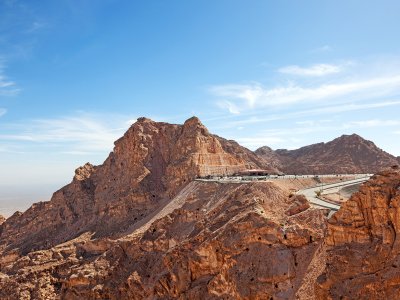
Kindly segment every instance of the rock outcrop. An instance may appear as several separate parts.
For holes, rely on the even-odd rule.
[[[400,299],[400,205],[400,171],[393,169],[382,172],[375,176],[368,182],[361,186],[360,191],[352,196],[329,221],[326,242],[329,248],[327,255],[328,259],[325,271],[318,279],[317,289],[319,299]]]
[[[5,221],[6,220],[5,217],[4,218],[1,214],[0,216],[0,225],[2,225]]]
[[[253,153],[237,144],[210,134],[198,118],[193,117],[181,125],[177,125],[153,121],[142,117],[127,131],[123,137],[116,141],[114,150],[102,165],[97,167],[87,164],[77,169],[73,181],[55,193],[50,201],[35,204],[22,215],[9,218],[3,225],[0,240],[0,249],[10,249],[17,248],[23,253],[34,250],[45,249],[78,236],[82,233],[90,231],[99,236],[116,236],[134,223],[138,222],[158,207],[160,202],[170,199],[184,186],[198,176],[230,174],[248,168],[262,168],[261,163]]]
[[[50,249],[32,252],[8,262],[3,262],[0,275],[0,299],[30,299],[30,294],[39,299],[51,298],[76,299],[294,299],[313,299],[313,282],[324,266],[323,246],[325,210],[307,208],[299,197],[288,197],[286,192],[271,183],[224,184],[209,182],[192,182],[170,202],[174,206],[172,212],[149,224],[146,230],[134,228],[121,238],[113,241],[103,238],[94,240],[85,235]],[[158,212],[162,216],[167,206]]]
[[[383,299],[399,299],[400,269],[400,175],[390,155],[357,136],[345,136],[326,144],[318,144],[292,151],[274,151],[265,147],[254,153],[232,141],[210,134],[197,118],[193,117],[181,125],[163,123],[141,118],[116,142],[114,149],[102,165],[94,166],[88,163],[76,170],[72,182],[54,193],[51,201],[36,203],[24,213],[17,212],[6,220],[0,216],[0,299],[279,299]],[[393,169],[379,174],[361,188],[326,224],[328,210],[312,208],[304,196],[293,194],[294,190],[316,183],[313,179],[282,179],[276,184],[272,182],[218,182],[193,180],[197,177],[232,174],[242,170],[260,168],[275,172],[279,169],[290,172],[317,173],[369,172],[389,164]]]
[[[0,299],[197,299],[286,299],[291,298],[310,299],[314,294],[313,287],[316,277],[323,271],[325,255],[323,241],[327,211],[311,208],[303,196],[290,196],[290,189],[281,188],[271,182],[227,183],[194,181],[195,177],[231,174],[244,169],[275,167],[235,142],[210,134],[197,118],[191,118],[181,125],[163,123],[141,118],[115,144],[114,150],[101,166],[94,166],[88,163],[77,169],[71,183],[54,193],[51,201],[36,203],[24,213],[16,213],[0,225]]]
[[[385,168],[398,164],[396,157],[380,149],[372,142],[364,139],[356,134],[344,135],[329,142],[325,143],[319,143],[307,146],[294,150],[279,149],[273,152],[269,151],[265,151],[265,146],[255,151],[260,157],[269,160],[275,161],[275,165],[282,171],[288,174],[330,174],[334,173],[338,174],[367,173],[375,173]]]

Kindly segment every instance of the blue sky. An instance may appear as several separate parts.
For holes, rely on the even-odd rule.
[[[0,0],[0,204],[17,198],[22,185],[25,193],[35,201],[49,196],[51,191],[70,181],[77,166],[86,162],[101,163],[112,149],[113,143],[140,115],[160,121],[179,123],[196,114],[213,133],[233,139],[252,150],[265,144],[275,148],[296,148],[312,143],[330,140],[342,134],[358,133],[394,155],[400,155],[400,39],[400,1],[237,1],[233,0],[203,1],[126,1],[106,0],[98,1],[48,0],[36,1]]]

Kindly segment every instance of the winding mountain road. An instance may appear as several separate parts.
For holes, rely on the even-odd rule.
[[[341,205],[334,204],[318,197],[316,192],[321,191],[321,195],[328,194],[337,193],[344,188],[362,183],[368,180],[373,174],[335,174],[313,175],[290,175],[286,174],[280,176],[276,175],[262,176],[225,176],[223,177],[219,176],[208,178],[199,178],[195,181],[200,181],[211,182],[209,181],[224,183],[242,183],[258,181],[271,181],[285,179],[315,178],[317,178],[321,181],[320,185],[314,187],[298,190],[296,194],[303,194],[314,207],[327,208],[331,210],[331,214],[339,209]],[[335,183],[327,184],[323,183],[324,178],[338,177],[339,176],[353,176],[356,178],[351,180],[345,180]]]
[[[322,199],[317,196],[317,192],[321,190],[321,195],[325,194],[336,193],[341,189],[345,187],[354,185],[362,183],[368,180],[371,176],[371,174],[365,174],[364,177],[359,178],[352,180],[343,181],[338,183],[326,184],[322,184],[318,186],[297,191],[297,194],[303,194],[307,198],[309,202],[318,207],[328,208],[336,212],[341,206],[326,201]]]

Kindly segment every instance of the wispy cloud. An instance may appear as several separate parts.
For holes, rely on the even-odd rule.
[[[229,101],[223,100],[218,102],[217,103],[217,104],[220,108],[225,109],[226,109],[232,114],[239,114],[240,112],[237,106],[233,103]]]
[[[225,102],[236,108],[236,113],[243,111],[248,110],[271,106],[279,106],[300,103],[324,102],[332,99],[345,98],[355,100],[364,100],[379,96],[386,97],[400,94],[400,75],[394,75],[396,76],[378,77],[361,80],[349,80],[345,82],[330,84],[324,84],[312,87],[301,86],[301,84],[291,83],[285,86],[280,86],[272,88],[266,88],[260,83],[244,84],[232,84],[215,86],[210,89],[211,93],[218,98],[223,98]]]
[[[30,143],[38,147],[59,147],[61,152],[65,154],[84,154],[100,152],[106,152],[112,150],[113,142],[121,136],[129,127],[126,122],[133,117],[125,116],[113,116],[109,115],[105,116],[82,113],[76,115],[50,119],[43,119],[28,121],[18,124],[9,125],[7,129],[7,133],[0,135],[0,142],[19,143],[23,144]]]
[[[330,46],[328,45],[325,45],[321,46],[311,50],[312,53],[316,53],[327,52],[331,51],[334,49]]]
[[[33,33],[38,31],[46,27],[46,23],[39,21],[34,21],[26,31],[26,33]]]
[[[355,111],[370,110],[395,106],[400,106],[400,100],[384,101],[375,103],[357,104],[352,103],[350,104],[340,104],[327,106],[311,109],[305,109],[292,112],[284,112],[277,114],[272,114],[265,110],[260,110],[256,113],[240,115],[241,119],[237,119],[234,115],[236,119],[232,120],[227,119],[218,128],[235,128],[238,126],[253,124],[265,123],[284,120],[290,120],[298,118],[314,116],[320,116],[325,115],[329,116],[333,114]],[[224,118],[220,117],[218,119],[222,120]]]
[[[296,65],[292,65],[284,67],[278,69],[278,72],[285,74],[300,76],[314,76],[319,77],[337,73],[341,72],[342,68],[343,67],[339,65],[327,64],[317,64],[307,67],[301,67]]]
[[[342,60],[338,63],[314,64],[305,67],[297,65],[285,66],[276,70],[275,83],[266,84],[260,81],[252,81],[244,83],[231,83],[210,86],[208,90],[210,94],[214,96],[216,105],[232,114],[239,114],[243,115],[248,112],[258,112],[262,109],[294,109],[298,108],[330,106],[340,104],[351,104],[361,101],[365,103],[376,103],[385,99],[389,100],[400,95],[400,73],[398,68],[400,64],[400,57],[392,57],[388,58],[379,58],[371,59],[367,62],[351,60]]]
[[[285,126],[285,124],[280,124],[284,127],[260,129],[255,136],[239,138],[237,139],[240,143],[253,150],[264,145],[275,146],[284,145],[285,148],[296,148],[300,147],[299,142],[306,139],[310,136],[314,136],[320,134],[335,136],[334,132],[339,132],[336,136],[342,134],[350,129],[353,130],[377,127],[391,127],[400,125],[400,121],[396,120],[379,120],[379,119],[355,121],[349,122],[343,122],[322,119],[320,120],[310,120],[294,122],[294,126]],[[394,131],[393,134],[400,134],[400,131]]]
[[[17,86],[15,82],[9,79],[8,78],[4,73],[5,67],[5,60],[0,57],[0,96],[12,96],[18,94],[20,90]]]
[[[388,120],[370,119],[372,120],[352,121],[344,124],[343,127],[346,128],[358,127],[363,128],[381,127],[392,126],[396,126],[400,125],[400,121],[398,120]]]
[[[6,115],[7,110],[3,108],[0,108],[0,117],[4,115],[5,113]]]

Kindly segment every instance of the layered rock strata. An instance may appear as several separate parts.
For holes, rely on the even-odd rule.
[[[328,222],[328,228],[326,242],[329,248],[327,255],[328,259],[325,271],[318,279],[317,289],[319,299],[400,299],[400,181],[400,172],[393,169],[382,172],[375,176],[368,182],[361,186],[360,191],[353,195]]]
[[[99,236],[118,236],[134,223],[138,222],[150,214],[163,202],[174,197],[179,190],[198,176],[231,174],[243,169],[263,167],[255,154],[235,143],[210,134],[197,118],[193,117],[180,125],[157,122],[141,117],[115,144],[114,150],[101,166],[94,166],[89,163],[77,169],[73,182],[54,193],[51,201],[35,204],[22,215],[16,214],[8,219],[2,226],[0,238],[0,250],[5,251],[16,249],[23,254],[33,250],[45,249],[76,237],[85,232],[92,232]]]
[[[119,240],[97,239],[85,235],[47,250],[35,251],[2,263],[0,277],[0,299],[43,299],[48,298],[77,299],[296,299],[313,299],[313,282],[324,266],[323,244],[325,211],[310,208],[301,196],[288,197],[288,193],[271,183],[228,184],[201,182],[192,182],[185,190],[158,212],[161,217],[146,225],[144,231],[135,227]],[[169,205],[174,206],[172,212],[162,213]]]

